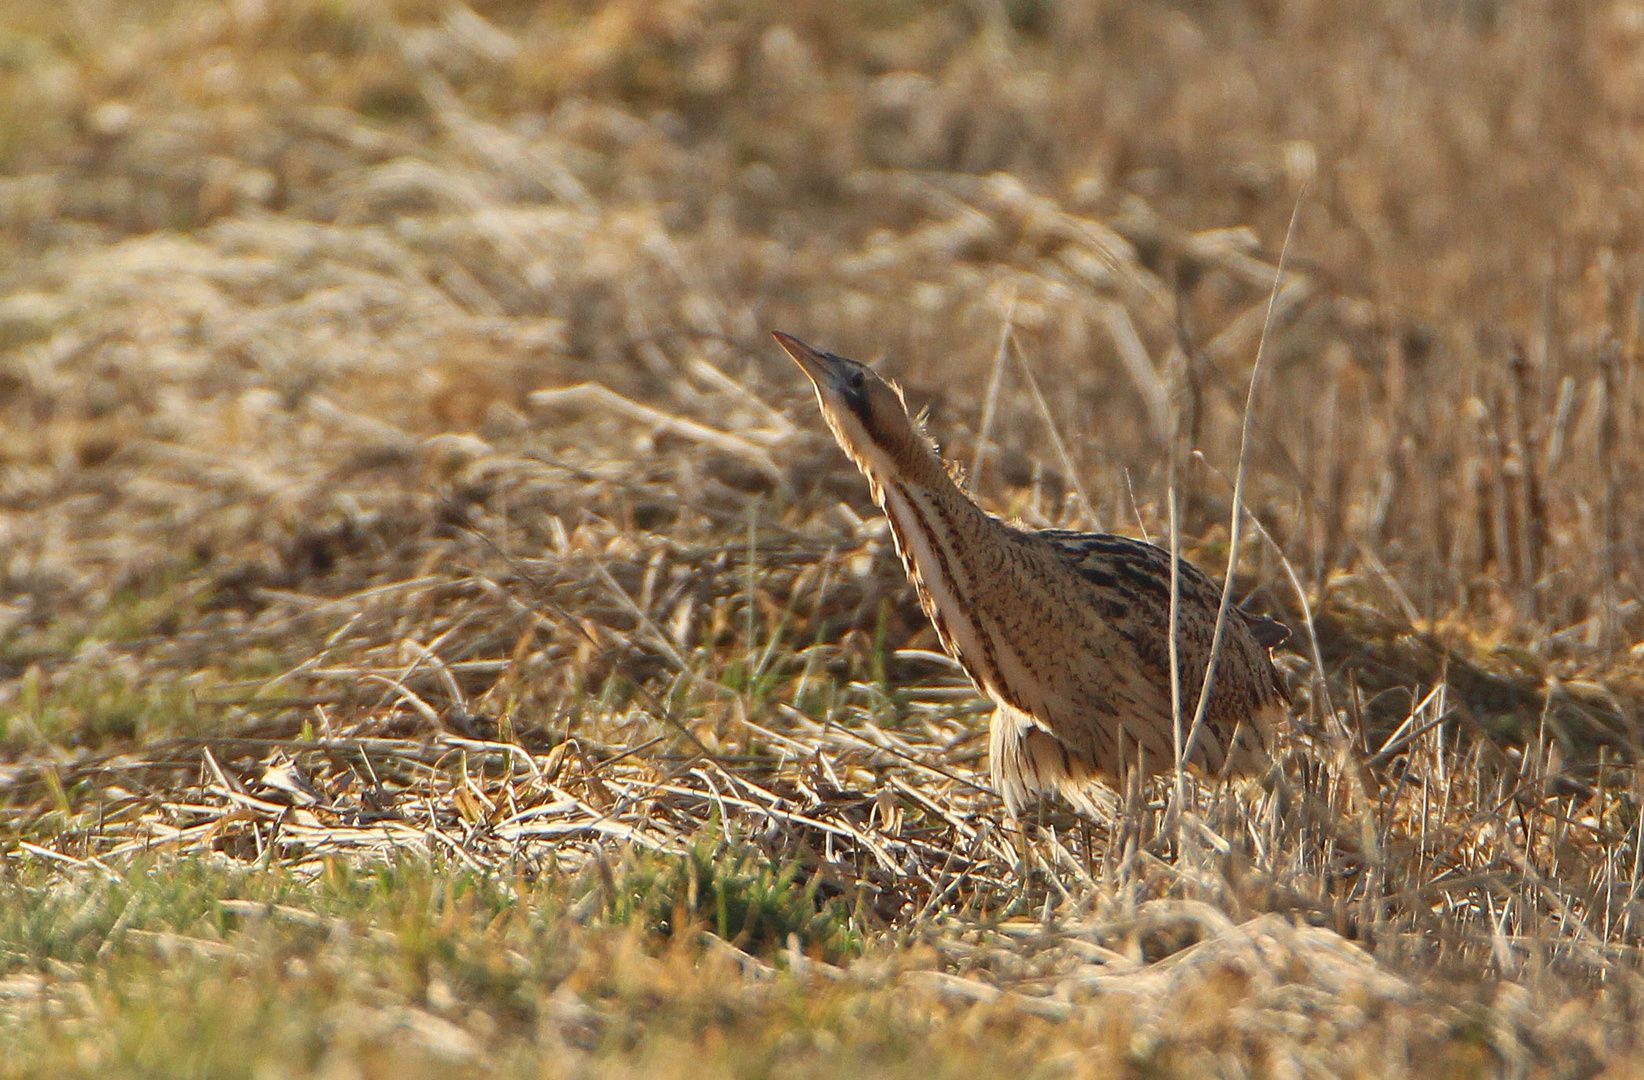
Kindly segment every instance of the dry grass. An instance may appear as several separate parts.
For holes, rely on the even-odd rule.
[[[1631,1076],[1643,917],[1636,511],[1643,263],[1628,186],[1644,10],[1630,4],[1103,4],[425,3],[73,3],[0,12],[0,909],[0,1033],[24,1049],[16,1075],[256,1074],[276,1061],[332,1076],[470,1067],[500,1074],[880,1074]],[[1097,824],[1051,809],[1017,833],[981,780],[983,715],[913,604],[881,524],[764,330],[782,326],[896,374],[991,506],[1029,521],[1161,532],[1173,454],[1190,558],[1219,564],[1244,390],[1285,224],[1308,184],[1261,395],[1246,497],[1270,539],[1245,551],[1240,595],[1296,625],[1297,730],[1262,783],[1193,790],[1188,831],[1161,830],[1162,789]],[[226,1034],[207,1057],[166,1056],[216,1024]],[[259,1002],[253,1023],[208,1007],[230,991]]]

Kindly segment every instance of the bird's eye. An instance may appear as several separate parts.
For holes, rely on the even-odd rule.
[[[865,384],[865,373],[861,370],[853,370],[849,377],[849,384],[852,390],[861,390]]]

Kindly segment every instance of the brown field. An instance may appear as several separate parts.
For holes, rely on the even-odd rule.
[[[1644,4],[1614,0],[850,0],[496,0],[15,0],[0,6],[0,1077],[866,1076],[1569,1077],[1644,1075],[1644,728],[1638,486],[1644,474]],[[1298,718],[1265,780],[1190,784],[1188,810],[1169,819],[1165,783],[1096,823],[1052,804],[1016,827],[986,783],[986,713],[923,619],[864,484],[827,436],[803,378],[766,335],[781,328],[895,376],[985,506],[1023,521],[1162,536],[1174,484],[1188,556],[1216,576],[1225,568],[1245,401],[1269,317],[1253,409],[1237,598],[1296,631],[1280,655]]]

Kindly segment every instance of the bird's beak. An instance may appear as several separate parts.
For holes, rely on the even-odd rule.
[[[791,336],[779,331],[773,331],[773,337],[799,365],[818,388],[830,387],[841,379],[843,366],[838,358],[819,351]]]

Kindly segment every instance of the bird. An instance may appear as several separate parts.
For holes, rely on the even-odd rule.
[[[941,643],[991,703],[989,775],[1012,820],[1036,797],[1057,792],[1078,808],[1100,816],[1103,803],[1092,795],[1175,769],[1178,737],[1170,681],[1170,554],[1154,544],[1114,534],[1018,527],[986,512],[962,490],[920,422],[911,417],[902,390],[860,362],[822,351],[778,330],[773,337],[811,380],[825,423],[844,452],[864,474],[873,500],[885,514],[900,561]],[[1205,718],[1184,764],[1210,773],[1258,771],[1289,701],[1270,652],[1290,635],[1283,623],[1233,607],[1228,610]],[[1184,730],[1191,726],[1209,657],[1222,591],[1204,573],[1178,558],[1178,666]]]

